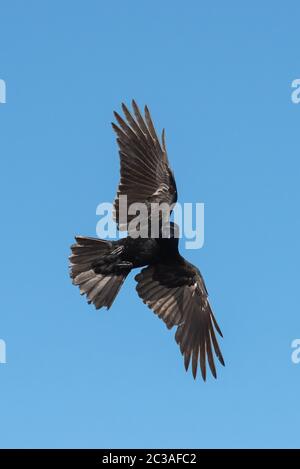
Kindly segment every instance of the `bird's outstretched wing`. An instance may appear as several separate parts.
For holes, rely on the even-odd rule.
[[[119,147],[120,161],[120,180],[114,205],[114,218],[120,229],[127,229],[128,223],[133,219],[135,215],[130,214],[126,210],[126,220],[122,217],[120,207],[120,196],[127,196],[127,207],[132,204],[137,202],[144,203],[148,205],[152,202],[161,203],[165,203],[171,206],[177,202],[177,191],[174,176],[169,165],[165,143],[164,130],[162,134],[162,143],[159,142],[147,105],[145,108],[145,118],[143,118],[139,109],[134,100],[132,102],[134,117],[123,103],[122,108],[126,121],[116,112],[114,114],[118,124],[112,123],[112,126],[117,135],[117,142]]]
[[[184,357],[184,363],[187,371],[191,359],[193,376],[196,378],[198,362],[200,365],[203,380],[206,380],[206,362],[207,360],[212,373],[216,379],[216,369],[213,354],[213,350],[223,366],[224,362],[215,334],[215,328],[222,337],[221,331],[214,316],[208,301],[208,296],[204,281],[198,269],[181,257],[166,264],[160,263],[143,269],[135,278],[138,283],[136,288],[139,295],[142,299],[166,324],[168,328],[177,327],[175,338]]]

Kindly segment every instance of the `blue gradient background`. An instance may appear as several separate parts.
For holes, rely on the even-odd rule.
[[[299,2],[177,1],[71,1],[0,1],[0,77],[7,83],[7,103],[0,106],[1,273],[0,336],[7,344],[7,365],[0,365],[0,447],[288,447],[299,446],[299,402],[300,366],[291,362],[291,341],[300,336],[299,283],[299,170],[299,138],[300,106],[291,102],[291,82],[300,76],[299,47]],[[219,367],[218,380],[195,381],[186,373],[173,335],[138,298],[131,274],[110,311],[94,311],[68,279],[67,259],[74,234],[95,235],[97,203],[114,199],[119,176],[119,160],[110,123],[113,109],[119,109],[121,100],[129,103],[132,97],[150,106],[157,128],[166,127],[168,152],[176,176],[181,202],[205,202],[205,244],[202,250],[185,252],[181,241],[183,254],[200,268],[205,277],[214,310],[225,336],[221,343],[227,367]]]

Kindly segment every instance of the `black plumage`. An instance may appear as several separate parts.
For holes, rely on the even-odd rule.
[[[165,142],[164,130],[162,134],[162,144],[158,138],[147,106],[144,119],[133,100],[134,118],[123,103],[122,107],[127,123],[117,112],[115,115],[118,125],[111,123],[116,133],[120,156],[121,176],[114,205],[114,218],[119,228],[128,230],[129,236],[116,241],[110,241],[78,236],[75,244],[71,246],[72,254],[70,258],[70,273],[74,284],[79,286],[81,294],[85,294],[89,303],[93,303],[96,308],[110,307],[128,274],[132,269],[144,267],[136,277],[138,295],[165,323],[168,328],[177,327],[175,338],[184,357],[185,369],[191,362],[194,379],[199,363],[202,376],[205,381],[207,361],[214,378],[216,371],[214,360],[214,354],[224,366],[224,361],[217,341],[215,331],[222,335],[209,303],[206,286],[199,270],[180,255],[175,225],[171,222],[169,238],[162,237],[161,219],[159,236],[155,238],[132,238],[129,227],[134,215],[127,212],[126,220],[121,218],[120,197],[126,195],[128,205],[138,202],[145,203],[149,208],[146,221],[151,225],[156,214],[150,211],[150,204],[154,202],[167,204],[170,213],[177,200],[177,190],[174,175],[169,165]]]
[[[145,108],[145,122],[134,100],[132,104],[135,116],[135,120],[124,104],[122,104],[122,108],[128,123],[116,112],[114,114],[119,125],[112,123],[112,126],[117,135],[117,142],[119,147],[120,163],[120,181],[114,205],[114,217],[120,229],[127,229],[129,223],[134,216],[127,213],[127,224],[120,218],[119,204],[121,195],[126,195],[128,206],[137,202],[145,203],[149,205],[155,203],[163,203],[168,204],[171,209],[177,200],[177,189],[173,173],[169,165],[165,143],[164,130],[162,134],[162,145],[159,141],[147,106]]]

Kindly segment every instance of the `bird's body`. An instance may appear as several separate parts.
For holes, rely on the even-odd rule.
[[[208,301],[208,293],[200,271],[180,255],[178,247],[177,226],[169,221],[169,236],[165,238],[164,223],[159,212],[150,211],[151,204],[159,202],[167,205],[170,212],[177,200],[177,190],[174,175],[169,166],[163,132],[161,147],[157,136],[147,106],[145,110],[145,122],[137,106],[133,100],[134,119],[126,107],[122,106],[128,124],[116,112],[115,115],[120,127],[113,124],[120,150],[121,170],[121,178],[115,202],[115,220],[119,228],[127,229],[129,236],[115,241],[110,241],[78,236],[75,244],[71,246],[72,254],[70,258],[70,273],[74,284],[79,286],[81,293],[86,295],[89,303],[93,303],[97,309],[105,306],[109,309],[131,269],[144,268],[136,276],[138,296],[164,321],[168,328],[177,327],[175,338],[183,355],[186,369],[192,364],[193,377],[196,377],[198,363],[204,380],[206,379],[206,359],[215,378],[216,372],[212,350],[224,366],[224,361],[216,339],[215,330],[222,335]],[[123,219],[120,201],[125,194],[129,204],[142,203],[147,207],[146,216],[140,221],[141,225],[149,224],[149,234],[155,219],[160,221],[158,236],[152,237],[133,236],[131,225],[133,217],[128,210]]]
[[[137,268],[145,266],[153,263],[159,260],[160,254],[160,247],[158,239],[148,238],[141,238],[139,237],[135,239],[129,236],[117,242],[119,242],[121,246],[124,246],[124,252],[121,258],[126,262],[132,263],[132,268]]]

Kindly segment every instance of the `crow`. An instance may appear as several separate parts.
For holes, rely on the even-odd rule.
[[[153,205],[166,204],[170,214],[177,200],[177,190],[174,175],[169,164],[166,147],[164,129],[160,142],[147,106],[143,117],[135,101],[132,101],[133,115],[123,103],[124,120],[117,112],[114,113],[117,123],[111,123],[116,134],[120,158],[120,180],[114,205],[114,219],[119,229],[128,230],[128,237],[113,241],[81,236],[75,236],[76,243],[71,246],[70,267],[70,275],[74,284],[79,286],[81,294],[85,294],[89,303],[93,303],[96,309],[103,307],[110,308],[127,276],[132,269],[144,267],[135,277],[137,283],[136,290],[143,302],[161,318],[169,329],[176,325],[175,339],[184,358],[185,370],[191,364],[193,377],[196,378],[199,363],[202,377],[206,381],[207,361],[213,376],[217,377],[214,354],[223,366],[224,362],[217,340],[215,330],[222,337],[220,328],[215,318],[208,300],[208,293],[202,276],[199,270],[180,255],[178,247],[178,226],[169,220],[169,234],[165,235],[165,223],[159,213],[149,210]],[[141,218],[141,226],[146,221],[151,225],[158,216],[159,226],[158,236],[152,237],[133,236],[129,226],[135,216],[128,210],[122,210],[121,201],[123,196],[127,196],[127,207],[136,203],[143,203],[147,206],[146,219]]]

